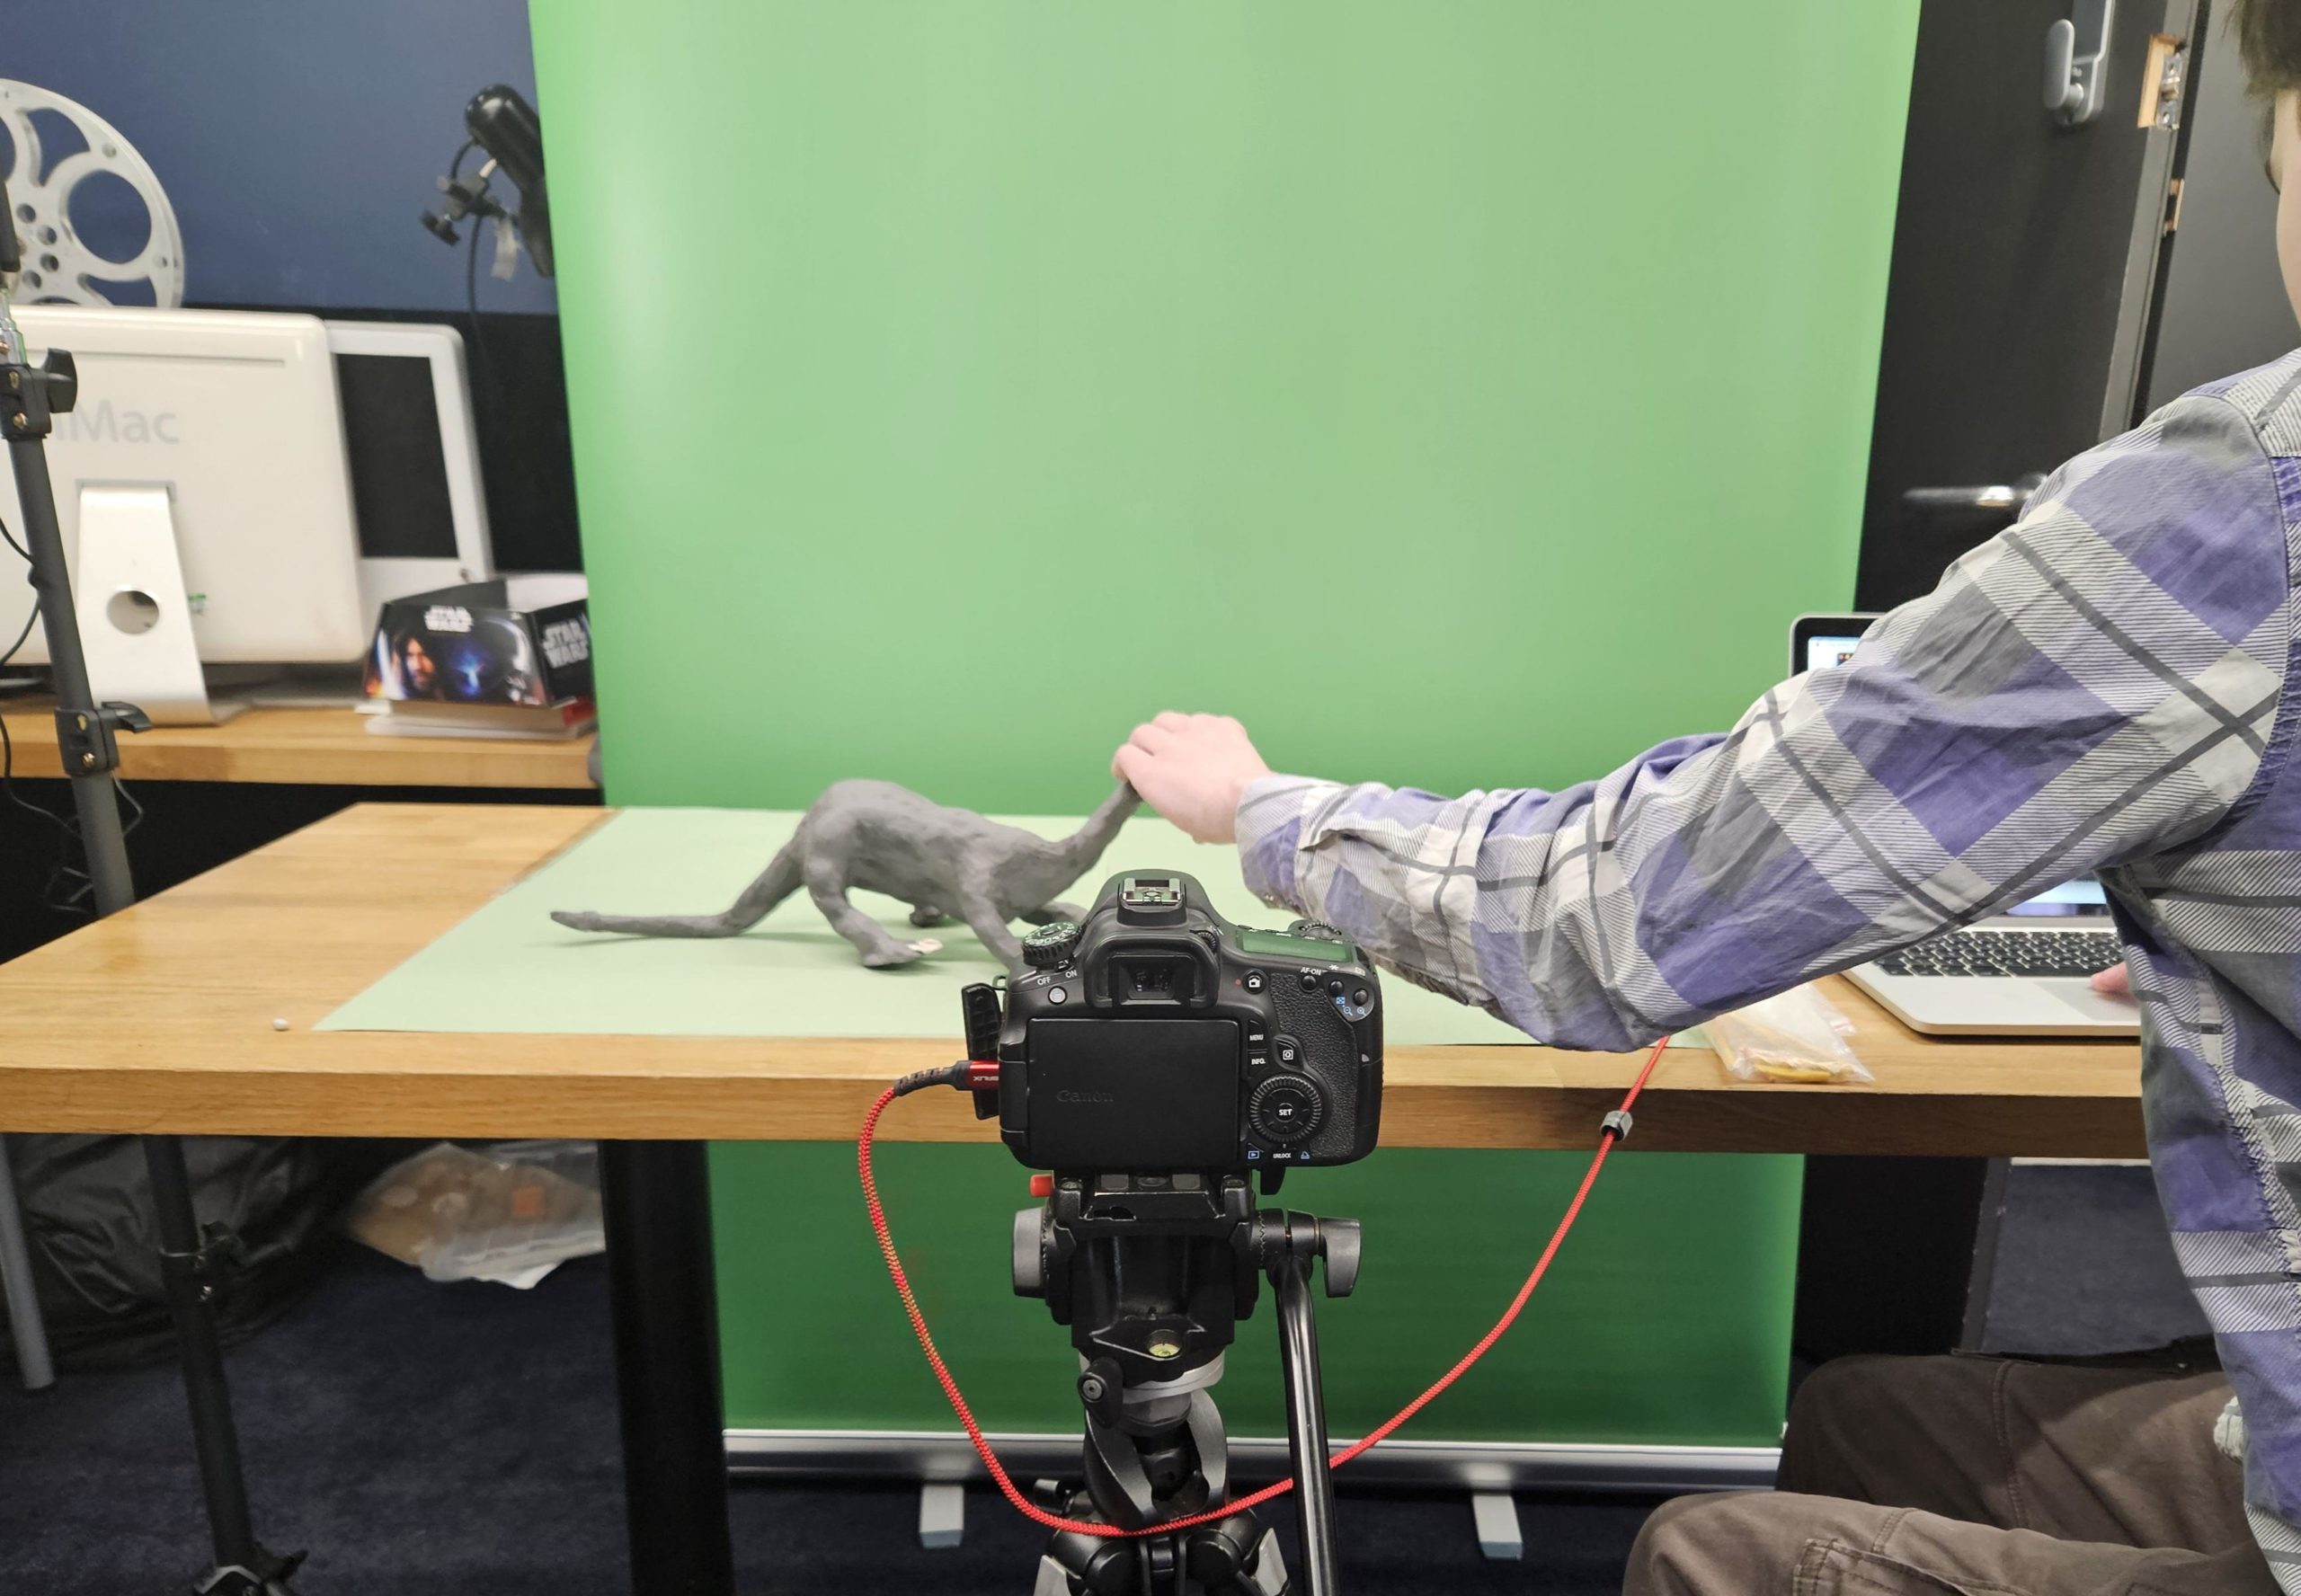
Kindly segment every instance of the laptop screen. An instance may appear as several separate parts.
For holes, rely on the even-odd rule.
[[[1808,671],[1843,664],[1852,654],[1860,640],[1860,634],[1850,635],[1813,635],[1805,639],[1805,657],[1799,669]]]
[[[2050,889],[2003,911],[2011,915],[2044,918],[2105,918],[2109,911],[2104,890],[2098,879],[2089,874]],[[1852,656],[1861,634],[1859,631],[1808,633],[1802,635],[1803,661],[1793,659],[1793,668],[1809,671],[1843,665]]]

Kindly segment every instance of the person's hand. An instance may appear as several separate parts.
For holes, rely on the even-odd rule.
[[[1235,842],[1237,807],[1248,785],[1272,774],[1237,720],[1224,716],[1165,713],[1136,729],[1115,755],[1112,770],[1163,816],[1198,842]]]
[[[2093,990],[2105,995],[2130,998],[2132,995],[2128,969],[2126,962],[2121,962],[2090,977],[2090,984]]]

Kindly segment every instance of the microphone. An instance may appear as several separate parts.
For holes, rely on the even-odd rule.
[[[456,226],[470,217],[495,217],[510,222],[525,245],[540,276],[554,276],[554,257],[549,222],[547,191],[539,120],[532,106],[512,86],[498,84],[482,89],[466,107],[465,119],[468,139],[448,176],[439,182],[448,200],[439,213],[423,213],[423,226],[449,245],[459,242]],[[490,193],[491,179],[500,172],[517,190],[517,206],[508,209]],[[489,157],[475,180],[466,181],[458,171],[464,155],[475,146]]]

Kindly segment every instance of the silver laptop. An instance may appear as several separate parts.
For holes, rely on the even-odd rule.
[[[2004,914],[1934,938],[1847,971],[1847,978],[1914,1030],[1928,1034],[2108,1036],[2137,1034],[2139,1012],[2134,1001],[2094,992],[2087,978],[2123,958],[2101,883],[2089,875],[2044,891]],[[1792,625],[1790,671],[1831,668],[1846,661],[1873,616],[1801,616]]]

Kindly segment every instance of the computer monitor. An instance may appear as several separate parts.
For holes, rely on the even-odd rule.
[[[330,321],[326,324],[344,425],[359,532],[362,594],[370,616],[394,598],[491,579],[493,574],[486,505],[462,340],[454,328],[438,324]]]
[[[79,366],[78,405],[57,421],[46,452],[93,685],[99,697],[137,703],[157,721],[195,724],[213,718],[200,665],[348,663],[362,655],[374,615],[360,593],[359,552],[342,415],[326,329],[315,316],[252,313],[32,305],[14,312],[35,360],[51,347],[70,350]],[[0,580],[0,641],[28,619],[32,595],[23,583]],[[45,663],[44,640],[35,626],[16,662]],[[13,474],[0,459],[12,525],[22,518]]]

